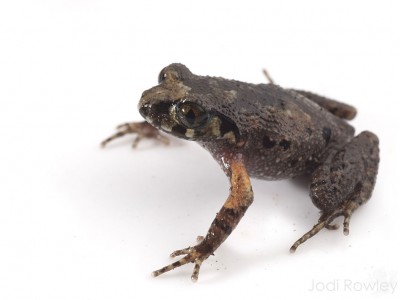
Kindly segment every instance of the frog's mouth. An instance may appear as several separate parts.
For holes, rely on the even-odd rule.
[[[144,104],[139,107],[139,112],[145,119],[149,123],[155,127],[162,130],[167,131],[172,125],[172,120],[170,116],[170,111],[172,104],[164,102],[160,102],[156,104],[147,104],[149,103]]]
[[[180,138],[188,140],[194,140],[194,131],[183,126],[177,121],[176,117],[175,108],[177,101],[171,102],[159,102],[155,104],[151,104],[147,103],[140,105],[139,110],[140,113],[146,121],[156,128]]]

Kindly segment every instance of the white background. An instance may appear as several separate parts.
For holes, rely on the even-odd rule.
[[[379,299],[399,297],[399,285],[392,295],[385,284],[397,284],[399,279],[399,233],[398,159],[399,143],[398,119],[400,54],[400,23],[398,1],[164,1],[27,0],[0,2],[0,299],[156,299],[238,299],[349,298]],[[319,211],[311,204],[306,185],[294,181],[268,182],[254,180],[255,202],[232,235],[202,267],[198,284],[190,281],[192,266],[186,266],[155,279],[150,276],[151,271],[171,262],[168,256],[171,251],[193,244],[197,235],[204,235],[228,193],[228,182],[210,155],[196,144],[173,139],[170,147],[146,140],[135,151],[130,148],[132,137],[117,141],[104,150],[99,147],[99,142],[112,133],[115,125],[127,121],[141,120],[136,107],[142,91],[155,85],[159,70],[173,62],[185,63],[195,74],[221,76],[255,83],[266,82],[260,70],[266,66],[276,82],[284,86],[310,90],[357,106],[359,114],[352,123],[358,130],[371,129],[381,138],[381,163],[376,188],[370,202],[355,212],[350,225],[350,235],[325,230],[301,246],[294,255],[288,252],[290,245],[316,222]],[[367,291],[363,284],[381,283],[380,290]],[[318,282],[319,291],[310,291],[314,282]]]

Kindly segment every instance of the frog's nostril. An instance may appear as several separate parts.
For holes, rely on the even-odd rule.
[[[139,108],[139,110],[140,114],[144,117],[148,116],[150,112],[151,108],[151,106],[147,104],[144,105]]]

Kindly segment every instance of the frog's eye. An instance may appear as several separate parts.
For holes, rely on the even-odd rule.
[[[209,118],[209,114],[205,111],[203,107],[195,103],[186,101],[184,102],[179,102],[176,106],[176,113],[178,117],[180,122],[187,128],[195,128],[205,124]]]
[[[165,67],[164,70],[163,68],[159,74],[158,78],[158,82],[159,84],[164,81],[164,80],[166,77],[166,76]]]
[[[158,78],[158,83],[160,84],[165,81],[175,82],[176,81],[182,80],[182,77],[179,71],[170,68],[170,67],[166,67],[160,71]]]

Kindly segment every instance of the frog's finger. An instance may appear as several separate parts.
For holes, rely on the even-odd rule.
[[[104,147],[110,142],[113,140],[114,140],[127,134],[129,132],[122,131],[118,131],[118,132],[109,137],[101,142],[101,146]]]
[[[204,260],[198,259],[196,259],[195,262],[195,266],[192,274],[191,279],[193,282],[197,282],[198,278],[201,265],[203,261]]]
[[[154,277],[156,277],[162,274],[172,270],[176,268],[192,262],[192,260],[189,255],[188,255],[183,258],[177,261],[162,268],[152,272],[151,275]]]
[[[161,142],[168,146],[170,142],[168,138],[158,133],[156,136],[156,139]]]
[[[124,136],[128,134],[134,133],[138,133],[138,131],[135,125],[135,123],[125,123],[117,126],[117,132],[101,142],[101,146],[104,147],[110,142],[116,139]],[[135,139],[136,143],[138,143],[140,139],[137,142]]]
[[[168,138],[160,134],[160,133],[157,129],[147,122],[143,120],[143,122],[124,123],[117,126],[117,132],[103,141],[101,144],[102,147],[104,147],[110,142],[116,139],[124,136],[128,134],[135,134],[137,135],[132,144],[132,148],[136,148],[140,141],[144,138],[155,139],[167,145],[169,144]]]
[[[193,248],[192,247],[188,247],[180,250],[177,250],[171,253],[170,256],[172,258],[176,257],[177,256],[188,254],[192,251]]]
[[[133,123],[124,123],[119,125],[115,128],[118,130],[125,130],[130,127],[131,127],[131,124]]]

